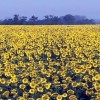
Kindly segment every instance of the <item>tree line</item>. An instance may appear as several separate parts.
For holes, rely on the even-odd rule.
[[[16,14],[12,17],[14,18],[3,19],[5,20],[0,20],[0,25],[73,25],[88,24],[95,24],[95,21],[93,19],[89,19],[84,16],[78,16],[80,15],[73,16],[75,15],[68,14],[64,16],[60,16],[60,17],[52,15],[47,15],[43,17],[45,18],[41,19],[37,19],[39,18],[33,15],[34,16],[30,16],[32,17],[28,19],[26,16],[20,16],[17,14]]]

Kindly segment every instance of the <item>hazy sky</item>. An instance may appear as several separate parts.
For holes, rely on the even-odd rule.
[[[24,16],[22,15],[29,17],[34,14],[34,15],[40,17],[38,18],[42,18],[45,16],[43,15],[51,14],[59,16],[68,14],[79,15],[84,15],[88,17],[89,18],[100,19],[100,0],[0,0],[0,19],[9,18],[9,17],[13,17],[14,14],[19,14],[20,16]]]

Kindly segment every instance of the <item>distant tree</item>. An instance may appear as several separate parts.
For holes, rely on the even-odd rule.
[[[55,16],[51,15],[47,15],[43,17],[45,17],[45,19],[51,19]]]
[[[87,19],[82,19],[77,21],[77,24],[95,24],[95,21],[93,19],[89,19],[85,18]]]
[[[52,21],[53,15],[46,15],[45,17],[44,15],[43,23],[48,25],[52,24]]]
[[[19,24],[19,15],[15,14],[13,20],[13,24]]]
[[[8,21],[9,20],[5,19],[1,22],[3,25],[8,25]]]
[[[30,19],[29,18],[28,24],[36,24],[37,20],[38,22],[38,17],[37,17],[33,15]]]
[[[52,22],[54,25],[59,24],[59,17],[55,16],[52,18]]]
[[[6,19],[2,21],[1,20],[1,24],[6,25],[12,25],[13,23],[13,19],[9,18],[11,19]]]
[[[0,26],[2,24],[2,20],[0,20]]]
[[[20,24],[22,25],[27,24],[27,17],[26,16],[22,16],[19,21]]]
[[[73,24],[71,25],[76,24],[76,25],[79,24],[95,24],[95,21],[93,19],[89,19],[84,16],[78,16],[80,15],[74,16],[70,14],[66,14],[68,15],[57,17],[59,16],[48,15],[44,16],[44,19],[38,20],[38,17],[34,16],[34,15],[30,17],[27,21],[27,17],[25,16],[20,17],[19,15],[15,14],[13,18],[5,19],[4,20],[0,20],[0,24],[3,25],[59,25],[57,24],[62,25],[62,24],[65,25],[69,25]]]
[[[63,18],[64,22],[64,24],[75,24],[75,19],[73,15],[69,14],[67,16],[66,14]]]
[[[50,25],[54,25],[59,24],[59,18],[56,16],[50,15],[46,15],[44,21],[45,24]]]
[[[8,24],[12,24],[13,20],[13,18],[12,20],[11,18],[7,20]]]

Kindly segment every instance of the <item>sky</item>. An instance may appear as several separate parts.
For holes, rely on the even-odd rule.
[[[62,16],[67,14],[78,15],[82,15],[88,17],[86,18],[100,19],[100,0],[0,0],[0,19],[11,18],[12,18],[14,14],[19,14],[21,16],[27,16],[29,18],[33,15],[37,16],[40,19],[44,18],[45,15],[49,15]]]

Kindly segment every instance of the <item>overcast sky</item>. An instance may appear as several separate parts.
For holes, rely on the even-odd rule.
[[[89,18],[100,19],[100,0],[0,0],[0,19],[4,19],[6,18],[13,17],[14,14],[19,14],[20,16],[24,16],[22,15],[29,17],[34,14],[34,15],[40,17],[38,18],[43,18],[44,16],[45,15],[50,14],[60,16],[68,14],[79,15],[84,15],[88,17]]]

